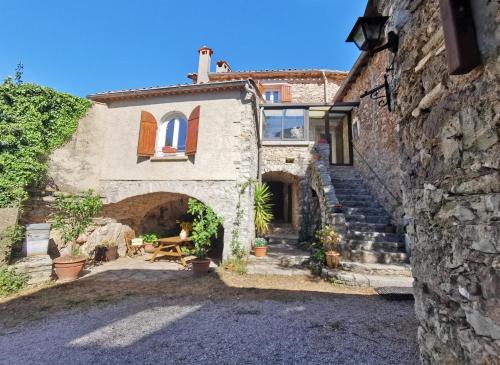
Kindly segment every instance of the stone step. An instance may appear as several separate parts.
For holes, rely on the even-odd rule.
[[[336,196],[338,200],[342,203],[344,201],[362,201],[366,200],[373,201],[373,197],[369,194],[358,194],[354,193],[350,194],[342,194],[336,193]]]
[[[413,284],[413,277],[397,276],[371,275],[340,270],[335,270],[324,268],[322,271],[322,277],[336,283],[349,286],[366,287],[379,288],[383,287],[402,288],[411,288]]]
[[[387,215],[386,211],[381,207],[350,207],[344,206],[342,209],[343,213],[347,215],[355,215],[359,214],[366,215]]]
[[[362,180],[360,179],[336,179],[336,178],[331,180],[334,187],[344,188],[355,187],[353,186],[365,188],[365,186]]]
[[[403,235],[397,233],[375,232],[366,232],[351,230],[349,230],[345,237],[347,239],[360,240],[378,242],[404,242],[404,238]]]
[[[376,251],[375,251],[369,250],[351,250],[345,253],[350,261],[365,263],[379,263],[383,264],[400,263],[408,263],[409,261],[407,254],[403,252]]]
[[[389,224],[377,223],[354,222],[351,221],[346,223],[348,230],[358,231],[365,232],[375,232],[390,233],[394,233],[395,231],[395,227]]]
[[[347,248],[355,250],[373,250],[375,251],[380,250],[392,252],[405,252],[405,246],[404,242],[398,242],[382,241],[378,242],[367,240],[346,240],[348,241],[344,244]]]
[[[341,261],[340,269],[347,271],[371,275],[403,276],[412,277],[410,265],[406,263],[394,264],[367,263],[362,263],[349,261]]]
[[[267,235],[266,238],[269,244],[269,245],[273,245],[286,244],[295,245],[299,243],[299,239],[298,235]]]
[[[362,201],[354,200],[350,200],[342,201],[341,203],[344,208],[374,208],[383,209],[379,204],[378,202],[372,199],[373,200],[360,200]]]
[[[334,188],[336,195],[340,195],[359,194],[370,194],[370,193],[366,188],[358,186],[354,187],[337,188],[335,185]]]
[[[375,215],[353,214],[347,214],[346,213],[345,218],[347,222],[359,222],[374,223],[378,223],[387,224],[391,222],[391,218],[387,215]]]

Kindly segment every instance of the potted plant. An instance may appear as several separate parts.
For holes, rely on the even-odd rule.
[[[140,236],[140,237],[143,241],[144,247],[144,251],[148,253],[153,253],[157,244],[159,238],[157,234],[153,233],[148,233]]]
[[[86,262],[86,257],[80,254],[80,247],[76,242],[77,237],[84,232],[93,219],[99,212],[102,206],[100,197],[93,190],[89,190],[81,195],[69,195],[63,194],[56,197],[55,205],[54,226],[60,233],[64,245],[69,248],[71,253],[54,259],[54,270],[59,279],[65,281],[73,280],[77,278],[81,272]]]
[[[185,240],[187,240],[192,229],[192,222],[182,221],[176,221],[180,226],[181,227],[181,231],[179,235],[180,239]]]
[[[265,257],[267,254],[267,241],[263,238],[256,238],[254,242],[254,255],[257,257]]]
[[[191,239],[194,245],[193,253],[196,257],[196,259],[192,261],[193,271],[196,274],[207,273],[210,265],[210,259],[206,257],[211,244],[212,237],[217,237],[219,226],[223,222],[212,209],[196,199],[190,198],[188,202],[188,213],[192,214],[194,217],[192,224],[192,230]]]
[[[327,265],[330,268],[338,268],[340,264],[340,254],[337,250],[339,246],[341,240],[340,236],[336,233],[334,229],[329,226],[325,226],[316,232],[316,237],[324,247]]]
[[[103,257],[105,261],[112,261],[117,259],[118,257],[118,246],[116,242],[114,241],[103,241],[100,246],[103,252]]]

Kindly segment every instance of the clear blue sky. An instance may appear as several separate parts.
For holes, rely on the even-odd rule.
[[[367,0],[171,0],[0,0],[0,78],[12,75],[18,62],[24,63],[24,81],[37,83],[82,96],[99,91],[144,87],[190,82],[186,74],[197,70],[197,49],[205,44],[214,49],[213,61],[225,58],[234,70],[288,68],[324,68],[348,70],[358,55],[356,46],[344,42],[357,17],[362,15]]]

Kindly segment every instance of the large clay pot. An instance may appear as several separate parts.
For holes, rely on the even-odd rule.
[[[259,247],[254,247],[254,255],[257,257],[265,257],[267,254],[267,246],[257,246]]]
[[[154,245],[153,244],[153,243],[144,242],[144,251],[147,253],[154,253],[155,249]]]
[[[63,256],[57,258],[53,260],[54,270],[59,280],[64,281],[71,281],[77,279],[83,268],[86,262],[86,258],[83,256]]]
[[[326,260],[328,268],[336,269],[337,268],[340,266],[340,253],[333,251],[329,251],[325,253],[326,257]]]
[[[106,261],[112,261],[117,259],[118,257],[118,247],[116,246],[111,246],[106,248],[105,255]]]
[[[207,273],[209,269],[210,263],[210,259],[200,259],[198,258],[194,260],[193,259],[192,264],[194,274],[198,275]]]

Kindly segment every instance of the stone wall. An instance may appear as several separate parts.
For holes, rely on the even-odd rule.
[[[367,66],[362,68],[359,75],[346,91],[341,101],[360,101],[360,105],[353,114],[353,123],[357,122],[358,128],[358,137],[353,132],[353,165],[360,174],[365,184],[376,199],[392,217],[394,224],[401,227],[403,223],[403,216],[402,197],[400,183],[400,166],[398,128],[395,116],[385,107],[379,107],[377,103],[368,97],[359,98],[364,91],[369,90],[383,83],[383,74],[390,61],[389,52],[382,52],[375,55],[369,62]]]
[[[292,87],[292,103],[320,103],[331,102],[339,87],[339,81],[327,80],[326,89],[326,102],[325,99],[325,89],[323,81],[317,80],[288,80]]]
[[[88,228],[97,230],[96,237],[121,236],[132,229],[137,235],[154,227],[152,216],[158,218],[157,229],[166,231],[173,228],[170,222],[167,227],[165,220],[181,212],[180,205],[166,217],[159,214],[163,205],[178,205],[181,198],[183,208],[187,197],[196,198],[211,207],[223,220],[224,258],[231,255],[230,245],[238,200],[244,213],[239,227],[239,237],[243,247],[249,250],[254,239],[253,190],[248,188],[240,197],[237,186],[257,177],[257,114],[256,100],[249,83],[248,88],[235,92],[223,92],[216,94],[163,97],[115,102],[110,105],[95,105],[91,112],[80,122],[78,129],[70,142],[55,152],[51,157],[49,176],[50,185],[43,192],[34,192],[26,206],[23,222],[28,223],[49,221],[54,194],[61,192],[77,192],[91,188],[99,191],[104,203],[102,215],[104,226]],[[175,110],[188,114],[197,105],[201,105],[201,114],[197,153],[194,159],[179,161],[146,161],[136,156],[138,125],[140,110],[149,110],[160,120],[164,114]],[[88,231],[85,237],[81,238],[82,244],[86,245],[93,233]]]
[[[399,127],[399,134],[403,201],[405,213],[410,219],[408,233],[411,239],[416,311],[419,322],[418,338],[423,364],[498,364],[500,350],[500,148],[499,137],[500,121],[499,80],[500,72],[498,60],[500,41],[498,2],[486,0],[472,0],[477,37],[483,63],[465,75],[451,76],[448,72],[438,0],[403,1],[385,0],[380,7],[381,13],[391,16],[389,27],[394,29],[400,34],[400,44],[390,85],[397,96],[394,115]]]
[[[297,194],[293,194],[298,198],[297,216],[296,227],[299,228],[299,235],[302,240],[308,238],[310,229],[309,227],[310,205],[312,198],[310,183],[310,173],[309,169],[313,156],[312,154],[313,142],[306,145],[274,145],[266,143],[262,148],[261,172],[262,176],[274,172],[280,172],[296,178]]]

